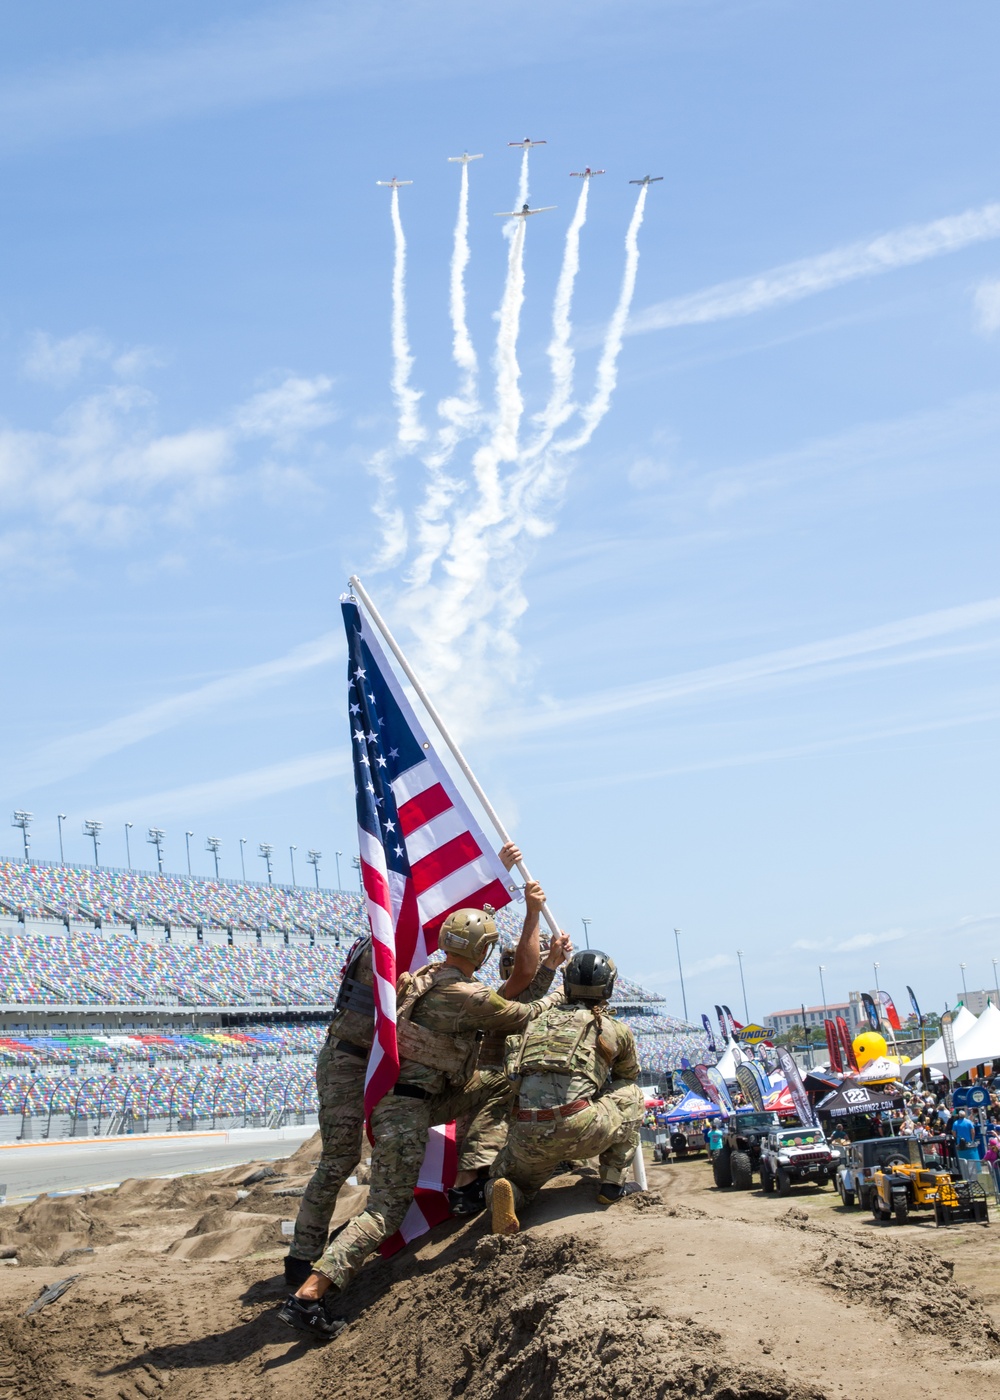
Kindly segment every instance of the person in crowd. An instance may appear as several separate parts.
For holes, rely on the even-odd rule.
[[[560,993],[529,1004],[507,1001],[474,976],[499,941],[492,908],[456,910],[441,924],[438,947],[446,954],[444,961],[432,963],[412,974],[402,973],[397,986],[397,1042],[401,1059],[397,1083],[373,1109],[370,1122],[373,1141],[369,1195],[365,1210],[332,1239],[303,1284],[282,1304],[277,1315],[283,1323],[325,1340],[337,1334],[347,1323],[330,1312],[328,1291],[343,1292],[369,1255],[400,1227],[412,1201],[431,1127],[476,1112],[498,1091],[495,1083],[484,1083],[475,1070],[480,1032],[519,1032],[561,997]]]
[[[707,1139],[708,1152],[713,1159],[722,1148],[724,1143],[724,1135],[721,1124],[718,1120],[713,1120],[709,1128]]]
[[[511,1234],[520,1230],[519,1216],[562,1160],[599,1158],[598,1204],[610,1205],[624,1196],[624,1183],[639,1142],[644,1105],[636,1043],[630,1030],[605,1013],[614,988],[616,968],[612,959],[599,950],[577,951],[563,972],[565,1003],[548,1008],[519,1035],[508,1040],[507,1074],[518,1085],[516,1105],[506,1144],[492,1167],[487,1193],[494,1233]]]
[[[975,1126],[967,1116],[965,1109],[959,1109],[955,1118],[952,1129],[952,1134],[955,1144],[957,1155],[960,1160],[979,1160],[979,1150]]]

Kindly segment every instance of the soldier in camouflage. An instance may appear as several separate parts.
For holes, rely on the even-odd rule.
[[[640,1068],[633,1033],[603,1013],[613,991],[616,969],[612,960],[596,949],[575,953],[564,971],[565,1004],[548,1008],[517,1037],[507,1040],[507,1074],[519,1087],[506,1144],[493,1165],[487,1192],[494,1233],[516,1233],[520,1227],[518,1212],[525,1209],[562,1160],[598,1157],[600,1166],[599,1204],[611,1204],[624,1194],[624,1182],[639,1142],[645,1100],[639,1085]]]
[[[492,1030],[484,1036],[480,1045],[478,1068],[483,1080],[492,1084],[496,1091],[462,1132],[460,1124],[458,1172],[454,1188],[449,1191],[449,1203],[455,1215],[477,1214],[485,1206],[485,1190],[490,1168],[507,1137],[509,1113],[513,1097],[513,1087],[504,1070],[505,1032]],[[501,955],[501,994],[507,999],[528,1003],[539,999],[548,992],[556,971],[573,952],[569,936],[561,935],[551,940],[544,959],[540,964],[539,915],[545,903],[545,893],[537,882],[529,882],[525,887],[526,916],[517,949],[505,949]]]
[[[498,1090],[475,1072],[480,1031],[518,1032],[561,997],[561,993],[530,1004],[507,1001],[474,977],[497,942],[497,930],[490,911],[460,909],[443,922],[438,941],[447,958],[400,977],[397,989],[397,1037],[401,1067],[395,1088],[380,1101],[370,1117],[373,1142],[370,1190],[366,1209],[340,1232],[315,1264],[312,1275],[279,1310],[281,1321],[319,1337],[332,1337],[345,1323],[330,1313],[326,1294],[331,1287],[342,1291],[372,1252],[400,1227],[412,1201],[431,1126],[477,1111]]]
[[[332,1020],[317,1062],[316,1075],[322,1155],[302,1198],[297,1215],[292,1243],[284,1262],[285,1281],[297,1289],[311,1275],[312,1265],[326,1249],[328,1229],[341,1188],[355,1171],[361,1159],[364,1131],[364,1087],[367,1063],[374,1036],[372,942],[371,935],[357,941],[347,956]],[[498,853],[508,871],[521,859],[521,851],[510,841]],[[537,938],[537,913],[534,923]]]

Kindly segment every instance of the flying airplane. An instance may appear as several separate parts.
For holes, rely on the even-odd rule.
[[[603,169],[594,170],[588,166],[581,172],[570,172],[571,177],[587,179],[597,175],[602,175],[607,172]]]
[[[471,161],[483,158],[482,154],[471,154],[464,152],[459,156],[446,158],[449,162],[466,164]]]
[[[413,181],[409,180],[400,181],[395,176],[389,181],[376,181],[377,186],[385,187],[393,189],[397,189],[403,186],[412,185]]]
[[[496,217],[515,218],[525,218],[543,212],[547,212],[556,208],[556,206],[546,206],[532,209],[526,202],[519,211],[508,211],[497,213]]]
[[[662,181],[663,177],[653,177],[647,174],[646,176],[641,179],[631,180],[628,182],[630,183],[642,186],[647,186],[655,182]]]
[[[507,143],[509,147],[524,149],[529,149],[548,143],[544,140],[538,140],[534,141],[526,137],[523,141]]]

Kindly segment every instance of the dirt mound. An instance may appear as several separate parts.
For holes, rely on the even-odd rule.
[[[32,1266],[54,1263],[74,1249],[92,1248],[111,1242],[114,1234],[91,1207],[99,1198],[86,1196],[56,1199],[43,1195],[19,1212],[14,1225],[5,1225],[0,1231],[0,1245],[16,1248],[19,1264]]]
[[[300,1171],[311,1170],[320,1157],[322,1149],[320,1132],[318,1129],[310,1138],[306,1139],[286,1161],[286,1165],[289,1170]]]
[[[687,1319],[678,1319],[644,1306],[608,1259],[585,1240],[572,1234],[554,1242],[523,1235],[512,1239],[489,1236],[428,1276],[398,1280],[390,1293],[369,1308],[327,1353],[333,1372],[351,1377],[350,1388],[323,1389],[328,1400],[364,1395],[373,1400],[393,1400],[402,1393],[420,1400],[462,1396],[475,1400],[605,1400],[611,1397],[701,1397],[705,1400],[823,1400],[823,1392],[791,1383],[778,1374],[738,1367],[727,1360],[719,1337]],[[407,1350],[397,1347],[400,1335],[412,1340]]]

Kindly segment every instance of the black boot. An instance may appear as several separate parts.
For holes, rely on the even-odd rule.
[[[485,1207],[485,1189],[488,1178],[488,1170],[478,1175],[476,1179],[461,1188],[451,1188],[448,1193],[449,1205],[454,1216],[472,1216],[481,1212]]]
[[[319,1300],[301,1299],[292,1293],[278,1311],[279,1319],[291,1327],[310,1333],[319,1340],[330,1340],[347,1326],[346,1319],[334,1317],[328,1310],[328,1294]]]
[[[603,1205],[609,1205],[618,1202],[626,1193],[625,1184],[615,1184],[607,1182],[602,1182],[599,1187],[597,1202]]]

